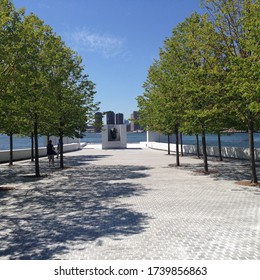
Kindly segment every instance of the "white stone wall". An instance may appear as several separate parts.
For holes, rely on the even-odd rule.
[[[248,148],[238,147],[222,147],[222,156],[228,158],[249,159],[249,150]],[[149,141],[147,144],[147,147],[155,149],[164,150],[168,150],[168,144],[166,143],[162,143]],[[183,150],[184,154],[196,154],[196,146],[194,145],[183,145]],[[219,154],[218,147],[216,146],[208,146],[207,149],[207,154],[210,156],[218,156]],[[257,161],[260,161],[260,149],[255,149],[255,157]],[[170,144],[170,151],[174,153],[176,153],[176,144]],[[181,147],[179,144],[179,151],[181,151]],[[200,145],[200,150],[202,154],[202,148]]]
[[[31,157],[31,149],[18,149],[13,151],[13,160],[19,160],[30,159]],[[80,143],[74,143],[70,144],[64,144],[63,149],[64,152],[68,152],[78,150],[80,149]],[[10,155],[10,151],[8,150],[2,150],[4,151],[0,151],[0,162],[9,162]],[[47,156],[47,151],[45,147],[41,147],[37,150],[39,151],[39,155],[40,157]],[[57,146],[56,149],[57,151]]]

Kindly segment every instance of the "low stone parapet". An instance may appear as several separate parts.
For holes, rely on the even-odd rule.
[[[17,149],[13,150],[13,159],[14,161],[21,160],[30,159],[31,157],[31,149]],[[81,148],[81,144],[79,143],[72,143],[70,144],[65,144],[63,145],[63,149],[64,153],[78,150]],[[8,150],[3,150],[1,151],[0,152],[0,163],[9,162],[10,155],[10,151]],[[47,151],[45,147],[41,147],[37,150],[39,151],[39,156],[42,157],[47,156]],[[57,146],[55,146],[56,151],[57,150]]]
[[[227,158],[248,159],[250,158],[249,148],[237,147],[222,147],[222,156]],[[161,150],[168,150],[168,143],[151,142],[147,142],[147,147],[149,148]],[[196,149],[196,145],[183,145],[183,150],[184,154],[195,154],[197,153]],[[219,150],[217,146],[208,146],[207,149],[207,154],[210,156],[219,156]],[[260,149],[255,149],[255,157],[257,161],[260,161]],[[170,151],[174,153],[176,153],[176,144],[170,144]],[[181,151],[181,145],[179,145],[179,151]],[[200,151],[202,151],[202,147],[200,147]]]

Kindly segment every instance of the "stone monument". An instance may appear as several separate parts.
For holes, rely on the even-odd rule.
[[[127,147],[126,130],[126,125],[124,124],[119,124],[121,125],[115,124],[109,124],[102,127],[102,149],[124,149]]]

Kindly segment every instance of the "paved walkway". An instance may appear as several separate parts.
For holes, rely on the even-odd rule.
[[[181,157],[182,167],[174,167],[175,157],[166,155],[165,151],[157,151],[130,145],[128,150],[102,150],[92,146],[87,146],[81,151],[65,154],[66,169],[62,170],[47,167],[47,158],[41,159],[41,173],[47,175],[38,180],[33,177],[33,165],[28,161],[19,162],[10,168],[6,165],[0,165],[1,178],[0,186],[17,187],[13,190],[0,192],[0,259],[177,259],[219,259],[234,260],[241,259],[260,260],[260,188],[235,185],[236,180],[247,179],[247,162],[234,160],[221,163],[215,160],[210,162],[211,175],[204,175],[198,171],[202,169],[202,161],[191,157]]]

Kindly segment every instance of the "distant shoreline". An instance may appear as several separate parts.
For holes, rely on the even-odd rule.
[[[237,131],[235,132],[231,132],[223,133],[221,137],[222,141],[222,146],[226,146],[231,147],[231,146],[238,147],[248,147],[248,132]],[[31,147],[31,139],[28,137],[20,137],[15,134],[13,141],[14,146],[14,150],[19,149],[27,149]],[[145,132],[127,132],[127,143],[134,143],[145,142],[147,141],[147,137]],[[88,132],[80,141],[83,142],[95,144],[99,144],[102,142],[101,137],[101,133]],[[9,150],[9,137],[6,135],[0,134],[0,151]],[[206,139],[207,145],[212,146],[217,146],[217,135],[207,134]],[[190,145],[194,144],[196,140],[195,135],[183,135],[183,144]],[[260,132],[255,132],[255,148],[260,148]],[[45,147],[45,137],[41,136],[43,137],[39,137],[39,147]],[[167,135],[161,138],[160,142],[167,142]],[[175,137],[170,135],[170,142],[173,143],[175,142]],[[199,137],[200,143],[202,139]],[[148,140],[153,141],[152,138]]]

